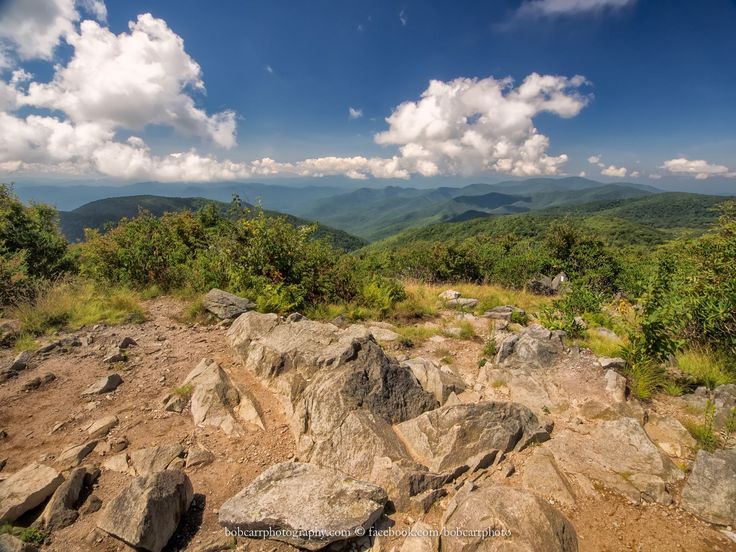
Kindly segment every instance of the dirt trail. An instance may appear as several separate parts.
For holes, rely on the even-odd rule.
[[[114,413],[121,421],[110,433],[111,438],[124,437],[130,442],[129,451],[170,443],[202,447],[216,455],[212,464],[187,470],[197,495],[196,505],[168,546],[169,550],[199,550],[206,543],[224,543],[224,533],[216,521],[219,506],[271,465],[293,458],[294,442],[279,401],[242,368],[225,342],[225,327],[183,324],[177,319],[185,306],[177,300],[166,296],[145,303],[149,319],[143,324],[88,328],[54,337],[79,337],[84,344],[35,358],[28,369],[0,386],[0,427],[9,435],[0,441],[0,459],[8,458],[0,477],[36,460],[57,467],[55,460],[63,449],[87,441],[86,427],[95,420]],[[677,508],[657,505],[635,506],[615,494],[603,491],[599,500],[581,499],[574,508],[558,507],[571,519],[578,532],[581,551],[691,551],[736,550],[736,544],[717,531]],[[206,356],[218,361],[240,387],[249,389],[262,411],[266,431],[248,431],[240,437],[227,437],[220,429],[195,427],[188,409],[179,414],[164,411],[162,399]],[[387,348],[399,357],[424,356],[439,362],[439,358],[452,359],[450,367],[468,383],[476,380],[484,341],[489,335],[487,320],[473,321],[478,337],[471,339],[433,338],[411,349],[387,343]],[[126,549],[124,545],[95,531],[96,513],[82,515],[75,524],[55,532],[45,551],[113,551]],[[92,398],[81,398],[82,392],[97,378],[117,370],[125,382],[113,393]],[[104,469],[93,492],[105,503],[130,479],[125,475]],[[110,348],[126,336],[134,338],[138,345],[130,349],[128,361],[112,365],[102,362]],[[242,545],[250,550],[279,551],[293,548],[273,541],[249,541]],[[24,391],[24,383],[50,372],[57,378],[33,391]],[[410,527],[415,519],[405,514],[392,514],[397,528]],[[101,464],[108,456],[96,450],[87,457],[84,464]],[[427,521],[440,518],[443,503],[436,504]],[[0,364],[10,363],[14,353],[0,350]],[[381,542],[381,550],[388,551],[402,542]],[[520,463],[529,451],[523,451],[512,463]],[[516,485],[513,475],[506,483]],[[453,315],[443,314],[448,321]]]

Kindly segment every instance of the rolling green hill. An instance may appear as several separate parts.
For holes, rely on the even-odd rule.
[[[224,213],[228,207],[227,203],[201,198],[184,198],[149,195],[140,195],[102,199],[88,203],[71,211],[60,211],[60,225],[62,231],[70,242],[83,240],[85,228],[93,228],[103,231],[109,224],[115,224],[122,219],[136,217],[142,208],[156,217],[168,212],[175,212],[187,210],[195,211],[208,204],[216,204]],[[319,238],[327,237],[335,247],[348,251],[352,251],[365,245],[364,241],[343,231],[319,224],[315,236]],[[271,211],[264,211],[269,216],[283,216],[293,225],[313,224],[309,221],[295,216]]]
[[[578,226],[614,246],[636,245],[640,246],[661,244],[681,234],[701,234],[718,218],[717,205],[732,198],[728,197],[681,193],[660,193],[653,195],[623,199],[600,200],[583,204],[549,208],[533,212],[504,216],[488,215],[467,220],[430,225],[420,228],[409,229],[367,247],[367,250],[396,249],[418,242],[446,242],[480,235],[497,236],[508,234],[526,238],[539,238],[554,221],[564,218],[572,218]]]
[[[647,197],[659,191],[647,186],[626,183],[618,184],[605,184],[578,177],[557,179],[541,178],[495,184],[474,184],[460,188],[443,187],[428,190],[403,187],[389,187],[381,189],[364,188],[325,199],[315,207],[305,209],[300,215],[346,231],[370,241],[379,240],[409,228],[416,228],[438,223],[468,220],[487,216],[512,214],[596,201],[614,201],[629,198]]]

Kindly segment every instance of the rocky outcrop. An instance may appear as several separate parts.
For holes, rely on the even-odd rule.
[[[548,367],[555,362],[564,351],[564,347],[559,333],[550,331],[538,325],[532,325],[519,335],[512,335],[508,337],[501,343],[495,359],[495,364],[509,364],[513,363],[540,368]]]
[[[636,420],[629,418],[615,420],[602,422],[590,429],[584,427],[577,431],[570,429],[562,431],[545,445],[553,454],[558,464],[564,472],[599,482],[618,492],[637,504],[643,501],[669,504],[672,500],[667,487],[683,478],[683,474],[673,463],[649,438]]]
[[[108,503],[98,518],[97,527],[134,548],[154,552],[160,552],[168,542],[191,504],[193,497],[193,486],[186,474],[178,470],[164,470],[132,480],[121,492]]]
[[[498,402],[481,402],[476,404],[465,404],[445,406],[399,424],[395,428],[415,460],[435,472],[453,471],[464,466],[470,468],[486,467],[501,459],[502,454],[520,449],[532,442],[541,442],[549,439],[549,435],[529,409],[517,404]]]
[[[706,521],[723,526],[736,526],[736,448],[709,453],[703,450],[699,451],[695,460],[692,471],[683,490],[682,501],[684,507]]]
[[[462,379],[456,375],[449,369],[443,369],[430,360],[418,357],[404,361],[403,364],[409,367],[413,374],[424,390],[432,393],[438,402],[443,405],[452,393],[459,394],[466,390],[466,386]]]
[[[42,504],[62,483],[64,479],[57,471],[50,467],[34,462],[0,482],[0,525],[4,522],[13,522],[25,513]]]
[[[410,419],[439,405],[434,396],[423,389],[409,368],[388,357],[365,327],[353,326],[344,329],[292,315],[286,320],[275,315],[249,312],[240,316],[228,331],[229,342],[240,356],[246,369],[250,370],[281,398],[296,439],[299,459],[339,469],[355,477],[361,477],[386,487],[405,469],[418,468],[392,430],[390,425]]]
[[[523,488],[540,496],[568,507],[574,506],[576,501],[575,492],[570,481],[560,468],[551,452],[545,448],[537,447],[525,462],[521,471],[521,483]]]
[[[715,417],[714,421],[715,428],[719,430],[723,429],[736,408],[736,384],[725,384],[717,387],[713,390],[703,387],[698,387],[693,393],[683,396],[682,400],[691,408],[704,411],[708,402],[715,408]]]
[[[72,470],[68,477],[55,491],[45,508],[38,522],[43,529],[50,531],[63,528],[75,522],[79,516],[78,509],[84,496],[83,491],[90,488],[99,475],[99,470],[88,468],[77,468]]]
[[[451,299],[446,301],[445,305],[449,307],[466,308],[470,309],[475,307],[479,304],[479,300],[475,298],[468,298],[458,297],[460,298]]]
[[[224,320],[233,319],[247,311],[255,308],[255,304],[249,300],[218,289],[211,289],[205,296],[203,300],[203,308],[217,317]]]
[[[263,423],[257,406],[251,396],[241,394],[221,367],[215,362],[210,359],[203,359],[187,377],[183,383],[184,386],[191,386],[192,391],[190,408],[195,425],[216,427],[220,429],[227,435],[237,435],[243,432],[241,420],[251,424],[256,425],[263,429]]]
[[[688,458],[695,449],[697,444],[695,440],[686,428],[675,418],[650,415],[644,428],[649,438],[659,446],[664,452],[670,456],[682,459]]]
[[[499,551],[528,552],[574,552],[578,550],[577,535],[571,523],[557,510],[533,494],[508,487],[489,484],[480,487],[468,482],[450,502],[444,516],[440,548],[444,552]],[[480,536],[457,536],[457,532],[479,531]]]
[[[337,471],[308,464],[289,462],[276,465],[264,472],[239,493],[225,502],[219,510],[219,523],[238,535],[270,538],[283,541],[298,547],[313,550],[321,549],[331,543],[363,535],[374,523],[382,513],[387,499],[386,491],[377,486],[348,477]]]

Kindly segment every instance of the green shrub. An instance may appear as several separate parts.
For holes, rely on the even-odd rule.
[[[206,208],[197,213],[185,212],[164,214],[160,219],[143,212],[135,219],[124,220],[104,234],[94,231],[88,232],[86,243],[81,246],[81,266],[83,273],[101,282],[126,285],[140,290],[155,286],[164,291],[188,288],[196,292],[204,292],[216,286],[254,299],[259,310],[283,313],[304,309],[319,303],[355,301],[384,311],[401,298],[400,285],[377,277],[370,279],[340,252],[323,240],[314,239],[315,226],[293,226],[285,217],[267,217],[260,208],[242,209],[236,199],[228,217]]]
[[[16,197],[8,186],[0,184],[0,306],[9,304],[32,297],[38,287],[43,281],[57,278],[72,269],[74,264],[68,249],[68,245],[58,228],[58,214],[52,207],[41,204],[33,204],[26,206]]]
[[[490,358],[494,358],[497,352],[497,346],[495,338],[491,337],[485,342],[484,347],[482,353],[484,357]]]

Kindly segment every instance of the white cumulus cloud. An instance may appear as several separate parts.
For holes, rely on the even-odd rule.
[[[578,91],[586,82],[582,75],[570,78],[532,73],[516,88],[510,78],[497,80],[492,77],[483,79],[461,78],[450,81],[432,80],[418,101],[410,101],[400,104],[386,120],[390,128],[376,135],[375,139],[378,144],[399,146],[401,162],[407,170],[427,176],[438,174],[475,174],[485,172],[496,172],[521,176],[543,174],[556,174],[567,159],[567,155],[548,156],[549,139],[538,132],[533,120],[536,115],[547,112],[567,118],[577,115],[588,103],[589,97]]]
[[[587,81],[582,77],[531,74],[517,85],[509,78],[459,78],[449,81],[432,80],[419,99],[399,104],[386,119],[388,129],[375,135],[375,141],[391,150],[384,156],[318,157],[285,163],[268,158],[247,162],[201,154],[194,149],[172,153],[153,153],[141,137],[119,138],[154,124],[173,128],[183,134],[207,139],[224,148],[236,146],[236,117],[232,111],[209,113],[195,103],[194,95],[205,91],[201,68],[185,51],[183,40],[162,20],[145,13],[129,24],[129,30],[116,35],[102,23],[107,15],[104,3],[98,0],[28,0],[29,5],[47,7],[44,18],[26,14],[40,39],[34,46],[18,29],[11,39],[6,26],[0,39],[13,47],[14,56],[50,59],[59,40],[65,40],[72,50],[68,61],[56,64],[51,79],[42,83],[20,68],[0,79],[0,171],[59,172],[73,174],[101,174],[124,179],[211,181],[270,175],[317,176],[344,175],[350,178],[409,178],[413,173],[424,176],[496,173],[518,175],[558,174],[568,155],[549,155],[549,138],[538,131],[533,120],[543,112],[566,118],[576,116],[591,99],[582,90]],[[348,116],[353,119],[363,116],[361,108],[349,107]],[[79,22],[79,10],[98,19]],[[4,10],[23,12],[15,0]]]
[[[10,66],[11,51],[22,59],[51,59],[56,48],[64,38],[75,31],[75,24],[80,18],[77,4],[100,21],[106,21],[107,11],[104,3],[100,0],[82,0],[78,2],[74,0],[7,0],[0,5],[0,65]]]
[[[200,66],[185,52],[183,40],[168,27],[165,21],[144,13],[129,24],[130,32],[116,35],[93,20],[82,21],[80,33],[70,32],[67,40],[74,49],[74,54],[66,66],[59,68],[50,83],[31,83],[22,103],[35,107],[43,107],[62,111],[75,123],[96,122],[114,127],[140,130],[150,123],[170,126],[183,133],[210,138],[219,145],[228,148],[235,145],[235,114],[229,111],[210,115],[198,108],[186,89],[204,90]]]
[[[598,154],[599,155],[592,155],[587,158],[588,162],[591,164],[597,165],[601,162],[602,156]]]
[[[736,171],[731,171],[727,166],[710,163],[704,160],[691,160],[684,158],[676,158],[664,162],[661,168],[671,173],[679,175],[694,175],[696,179],[704,180],[714,176],[736,177]]]
[[[617,167],[613,165],[609,165],[601,170],[601,174],[605,176],[621,178],[626,177],[628,172],[627,168],[623,167]]]

